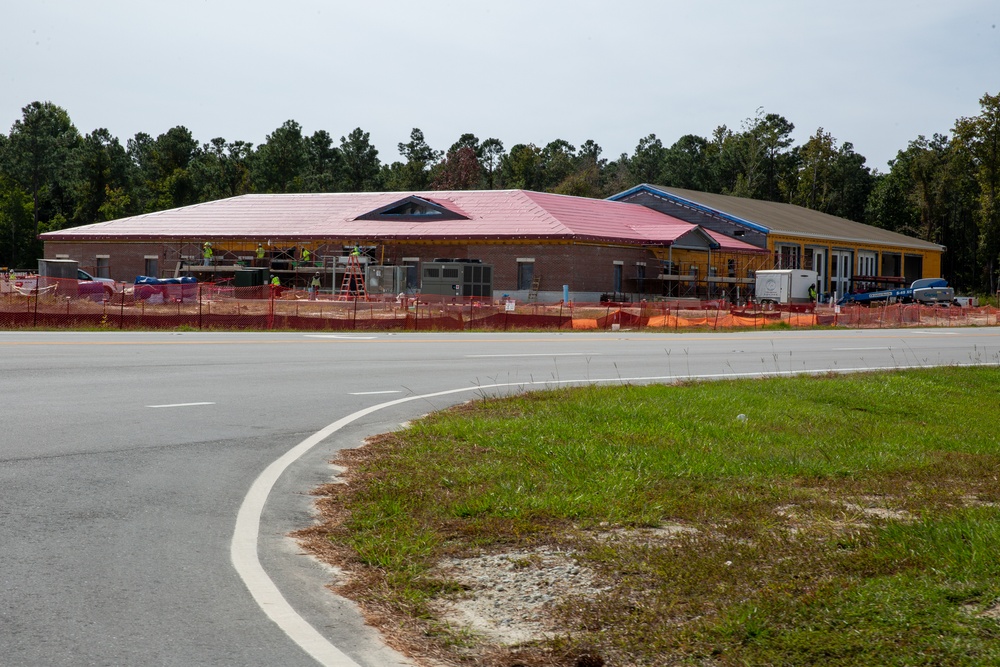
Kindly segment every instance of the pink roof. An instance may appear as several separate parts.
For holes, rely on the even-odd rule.
[[[715,231],[703,228],[708,235],[720,245],[721,250],[736,252],[746,252],[769,253],[768,249],[758,247]]]
[[[339,239],[392,241],[419,240],[586,240],[644,245],[668,245],[699,228],[689,223],[637,204],[518,190],[495,191],[455,191],[363,193],[253,194],[41,234],[45,241],[104,240],[137,241],[193,239],[261,239],[316,240]],[[418,197],[453,213],[452,219],[398,216],[358,218],[411,197]],[[753,246],[718,234],[712,238],[736,251],[760,252]]]

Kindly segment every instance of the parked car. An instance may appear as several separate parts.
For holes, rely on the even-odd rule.
[[[81,296],[86,295],[102,295],[110,297],[121,290],[118,284],[113,279],[93,276],[82,269],[77,269],[78,292]]]

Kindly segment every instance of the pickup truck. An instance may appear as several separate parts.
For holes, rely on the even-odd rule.
[[[94,286],[99,285],[104,294],[110,297],[115,293],[121,291],[121,286],[112,279],[100,277],[95,277],[83,270],[77,269],[77,275],[79,290],[81,295],[94,290]]]
[[[109,298],[122,290],[122,286],[112,279],[95,277],[83,270],[77,269],[77,293],[81,296]],[[17,292],[24,295],[33,295],[38,287],[39,275],[31,273],[27,274],[14,274],[13,280],[6,274],[0,284],[0,292]],[[48,287],[43,286],[40,291],[44,294],[49,288],[54,289],[55,279],[46,279],[46,283],[51,280],[52,284]]]

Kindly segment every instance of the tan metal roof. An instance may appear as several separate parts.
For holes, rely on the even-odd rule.
[[[770,234],[782,234],[827,241],[860,244],[888,245],[921,250],[944,251],[944,246],[905,235],[790,204],[737,197],[662,186],[648,185],[648,189],[664,192],[687,201],[766,228]]]

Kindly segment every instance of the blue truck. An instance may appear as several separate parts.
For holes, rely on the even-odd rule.
[[[852,303],[867,304],[887,302],[916,303],[928,305],[935,305],[939,304],[950,305],[955,301],[954,289],[948,286],[947,281],[941,278],[923,278],[915,281],[908,287],[903,287],[883,289],[862,289],[850,292],[844,295],[837,303],[841,305]]]

